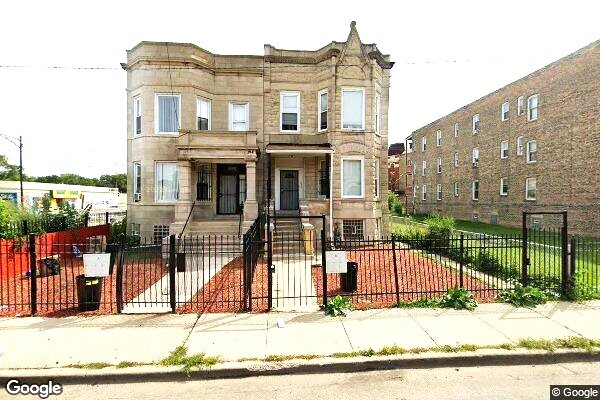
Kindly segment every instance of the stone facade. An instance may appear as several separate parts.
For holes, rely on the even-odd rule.
[[[299,213],[314,215],[326,214],[328,235],[336,228],[342,231],[343,219],[362,220],[365,235],[383,235],[388,233],[388,216],[386,196],[387,180],[387,123],[390,69],[393,63],[372,44],[362,44],[353,22],[346,42],[333,42],[316,51],[281,50],[266,44],[263,56],[230,56],[213,54],[193,44],[154,42],[142,42],[127,52],[127,62],[121,65],[127,72],[128,104],[128,222],[132,230],[148,237],[164,235],[166,226],[171,233],[180,233],[185,225],[186,233],[236,233],[240,212],[246,229],[261,211],[274,213],[280,208],[281,171],[298,171]],[[363,125],[360,130],[342,130],[342,90],[346,88],[359,88],[363,93]],[[342,197],[342,160],[345,156],[363,158],[362,196],[350,199]],[[166,134],[157,132],[158,95],[177,96],[180,100],[177,116],[180,120],[177,131]],[[178,198],[160,202],[157,193],[157,162],[173,162],[177,164]],[[228,215],[221,215],[225,181],[223,171],[227,165],[236,170],[237,195],[244,198],[243,207]],[[298,130],[293,132],[283,131],[281,124],[282,93],[299,93]],[[241,131],[233,128],[233,104],[247,104],[247,126]],[[210,102],[210,122],[207,130],[199,130],[197,98]],[[319,129],[319,96],[325,90],[328,96],[327,129]],[[200,171],[209,171],[209,195],[200,200],[198,184]],[[332,198],[322,191],[325,165]],[[135,170],[141,164],[141,179]],[[140,194],[133,194],[141,182]]]
[[[523,211],[568,211],[569,229],[574,232],[600,234],[600,176],[597,171],[600,161],[600,40],[413,132],[414,151],[408,154],[416,170],[413,183],[415,190],[413,198],[415,212],[437,212],[451,215],[461,219],[478,219],[483,222],[520,226]],[[536,199],[526,199],[526,182],[527,178],[536,178]],[[536,218],[542,227],[555,225],[555,217],[541,216]],[[537,149],[533,162],[528,162],[528,143],[535,142]],[[479,200],[472,200],[472,181],[479,181]],[[477,167],[472,164],[473,148],[480,150]],[[477,113],[480,121],[477,133],[473,133],[473,117]],[[501,194],[501,178],[505,178],[508,186],[508,194]],[[538,99],[537,118],[529,110],[535,108],[534,95]],[[507,142],[508,151],[501,156],[502,142]],[[426,201],[422,199],[423,184],[427,189]],[[522,154],[518,154],[518,140],[523,145]],[[441,173],[437,171],[438,158],[442,162]],[[426,150],[422,151],[422,139],[426,137]],[[439,184],[442,190],[441,199],[436,195]],[[426,173],[422,173],[422,162],[426,161]],[[519,98],[523,98],[522,109],[518,109]],[[458,184],[458,196],[454,192],[454,183]],[[437,143],[438,131],[441,135],[441,145]],[[458,157],[458,166],[454,165],[455,152]],[[502,108],[504,103],[508,103],[508,110]],[[455,123],[459,133],[454,133]]]

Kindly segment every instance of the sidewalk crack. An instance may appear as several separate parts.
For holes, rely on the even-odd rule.
[[[338,317],[339,320],[343,328],[349,343],[351,348],[351,351],[355,351],[354,347],[347,331],[343,321],[341,317]]]
[[[494,330],[501,334],[501,335],[505,337],[511,342],[516,344],[517,342],[513,340],[503,332],[487,321],[480,317],[477,313],[473,312],[472,312],[478,319],[489,326]]]

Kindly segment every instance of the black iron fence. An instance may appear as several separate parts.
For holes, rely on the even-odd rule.
[[[336,295],[348,296],[356,308],[391,306],[400,302],[441,296],[450,288],[461,287],[471,291],[479,301],[495,301],[500,291],[513,289],[520,284],[530,284],[562,297],[600,298],[600,239],[570,237],[565,247],[562,231],[529,230],[526,242],[521,235],[452,234],[435,237],[399,237],[338,240],[327,238],[318,219],[312,223],[280,222],[260,216],[244,235],[167,236],[161,243],[145,242],[131,247],[127,243],[107,244],[103,241],[58,239],[46,243],[31,235],[14,240],[0,240],[0,314],[23,314],[68,315],[86,309],[101,313],[136,312],[210,312],[265,311],[271,309],[315,309]],[[82,281],[84,253],[110,253],[110,269],[107,277]],[[333,263],[338,255],[343,265]]]

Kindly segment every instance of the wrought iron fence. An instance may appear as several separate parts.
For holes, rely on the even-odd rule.
[[[133,247],[124,242],[105,245],[104,240],[61,236],[54,238],[31,235],[12,240],[0,240],[0,315],[22,314],[64,315],[78,313],[83,309],[97,308],[96,313],[141,312],[226,312],[316,308],[338,294],[349,297],[356,308],[392,306],[399,302],[442,296],[449,288],[460,287],[470,290],[479,301],[494,301],[501,291],[514,289],[516,285],[527,283],[566,297],[600,298],[600,239],[571,237],[565,249],[561,231],[529,231],[527,243],[521,235],[456,235],[433,237],[329,240],[320,227],[299,224],[297,231],[260,216],[244,235],[167,236],[161,243],[144,242]],[[88,283],[98,287],[82,301],[81,277],[84,268],[82,254],[106,252],[111,254],[109,275]],[[331,252],[345,252],[345,271],[334,270],[327,262]]]

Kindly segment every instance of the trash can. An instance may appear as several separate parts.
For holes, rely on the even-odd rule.
[[[79,275],[76,277],[79,311],[94,311],[99,309],[100,303],[102,284],[102,278],[98,277],[87,277],[84,275]]]
[[[346,292],[355,292],[357,289],[357,280],[358,264],[355,262],[347,262],[347,272],[341,274],[341,282],[342,290]]]

